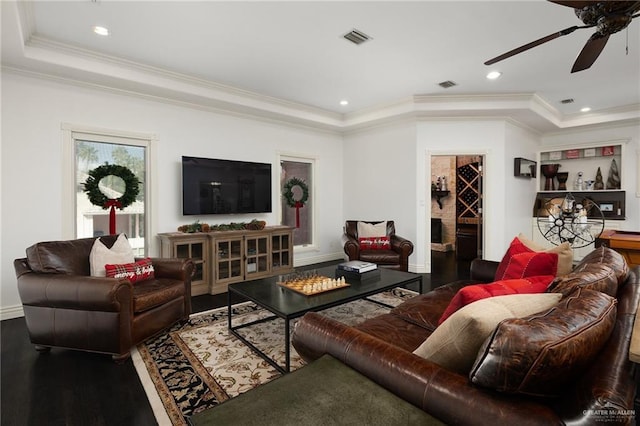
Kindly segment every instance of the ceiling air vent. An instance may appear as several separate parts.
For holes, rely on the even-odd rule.
[[[438,83],[439,86],[446,89],[457,85],[458,84],[452,81],[448,80],[446,81],[445,81]]]
[[[568,99],[564,99],[560,101],[563,104],[569,104],[574,102],[574,99],[570,98],[566,98]]]
[[[372,38],[358,30],[354,29],[353,30],[343,35],[344,38],[348,40],[357,45],[359,45],[371,39]]]

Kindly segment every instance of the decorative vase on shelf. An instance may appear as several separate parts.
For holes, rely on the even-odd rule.
[[[560,164],[545,164],[541,166],[541,173],[546,177],[544,190],[549,191],[555,189],[553,180],[557,173],[560,166]]]
[[[588,191],[592,191],[594,188],[594,180],[586,180],[584,184],[584,189]]]
[[[567,172],[561,172],[557,173],[556,177],[558,181],[558,190],[567,190],[566,183],[567,182],[569,173]]]
[[[612,158],[611,168],[610,166],[609,173],[606,188],[609,189],[620,189],[620,178],[616,161]]]
[[[574,183],[574,190],[578,190],[579,191],[584,190],[584,183],[583,176],[583,172],[578,172],[577,175],[577,177]]]
[[[594,190],[603,190],[604,188],[604,184],[602,175],[600,167],[598,167],[594,185]]]

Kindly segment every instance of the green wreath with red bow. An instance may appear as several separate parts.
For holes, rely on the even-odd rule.
[[[283,196],[288,206],[296,209],[296,228],[299,228],[300,224],[299,209],[303,207],[308,200],[309,194],[309,189],[306,183],[302,180],[298,178],[294,177],[286,182],[283,188],[284,189]],[[301,189],[302,193],[299,199],[294,198],[293,188],[297,186]]]
[[[139,193],[139,180],[131,170],[123,166],[106,163],[88,172],[89,175],[84,184],[84,192],[86,192],[91,203],[104,209],[110,209],[110,233],[115,235],[115,208],[124,209],[133,203]],[[111,175],[121,178],[124,182],[125,186],[125,190],[121,197],[112,199],[107,197],[99,188],[99,182],[104,178]]]

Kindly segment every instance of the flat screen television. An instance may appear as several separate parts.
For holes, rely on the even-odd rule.
[[[182,156],[182,177],[183,215],[231,214],[248,213],[263,213],[272,211],[272,185],[271,164],[239,161]]]

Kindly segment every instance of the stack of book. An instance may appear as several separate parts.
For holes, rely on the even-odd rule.
[[[359,281],[372,278],[376,278],[380,276],[380,272],[377,267],[377,264],[369,262],[359,261],[350,261],[341,263],[337,265],[336,273],[336,277],[345,277],[346,279],[359,280]]]

